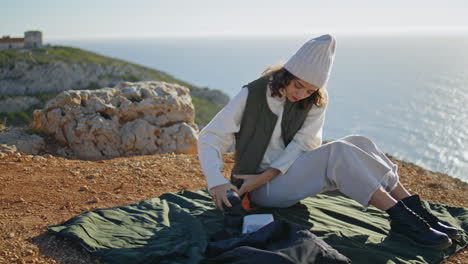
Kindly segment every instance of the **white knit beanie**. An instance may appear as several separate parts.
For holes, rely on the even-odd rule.
[[[284,67],[295,76],[303,80],[320,88],[325,88],[330,74],[335,54],[336,40],[332,35],[326,34],[308,41],[285,63]]]

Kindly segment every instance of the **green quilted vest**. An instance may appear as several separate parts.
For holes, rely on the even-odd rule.
[[[278,117],[270,109],[267,102],[266,93],[268,86],[268,77],[262,77],[246,85],[249,91],[244,112],[241,121],[240,131],[235,134],[236,143],[235,150],[235,164],[231,174],[256,174],[272,135]],[[310,108],[302,109],[298,102],[291,102],[286,99],[282,119],[281,127],[282,138],[286,147],[297,132],[302,126]],[[231,178],[231,182],[239,188],[242,184],[242,180]]]

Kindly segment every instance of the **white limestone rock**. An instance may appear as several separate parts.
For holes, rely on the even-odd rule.
[[[16,153],[17,151],[17,149],[15,145],[1,144],[0,145],[0,153]]]
[[[105,88],[97,90],[70,90],[61,93],[46,103],[44,109],[34,111],[33,115],[34,119],[32,126],[33,130],[53,136],[59,142],[71,148],[79,158],[88,159],[101,159],[121,156],[138,155],[173,152],[178,153],[195,153],[198,129],[194,122],[194,109],[191,99],[189,89],[177,84],[155,81],[130,83],[125,81],[113,88]]]
[[[45,149],[45,142],[43,138],[38,135],[32,134],[28,134],[21,128],[10,128],[0,132],[0,152],[8,153],[17,152],[22,152],[33,155],[37,155],[38,154]]]

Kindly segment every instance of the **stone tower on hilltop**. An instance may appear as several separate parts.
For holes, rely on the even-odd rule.
[[[42,48],[42,32],[38,31],[27,31],[26,33],[25,31],[24,46],[26,48]]]
[[[10,38],[10,36],[5,36],[2,38],[0,38],[0,49],[20,49],[27,48],[25,49],[36,48],[41,48],[43,47],[42,40],[42,32],[38,31],[28,31],[24,33],[24,38]]]

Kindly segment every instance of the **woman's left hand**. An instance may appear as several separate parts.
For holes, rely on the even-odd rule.
[[[239,190],[239,196],[243,195],[245,193],[250,192],[258,188],[267,182],[279,173],[279,170],[275,169],[269,169],[260,174],[251,174],[237,175],[233,175],[233,177],[239,179],[243,179],[244,181],[240,189]]]

